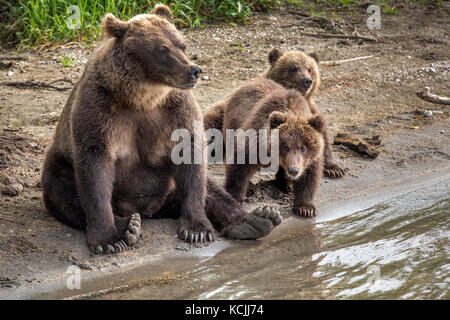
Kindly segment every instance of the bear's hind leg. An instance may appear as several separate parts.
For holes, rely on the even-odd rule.
[[[324,168],[323,170],[324,176],[335,179],[336,178],[340,178],[344,176],[346,171],[333,162],[332,154],[332,150],[329,139],[328,133],[326,128],[324,128],[322,133],[324,138],[325,145],[324,152]]]
[[[86,230],[86,216],[81,206],[75,183],[74,172],[72,166],[66,161],[64,157],[53,154],[49,154],[44,165],[42,178],[43,198],[45,206],[49,212],[59,221],[73,228],[81,230]],[[95,248],[95,252],[99,253],[104,252],[120,252],[135,244],[139,238],[141,225],[140,214],[134,214],[128,217],[121,217],[114,214],[114,223],[122,238],[113,244],[108,245],[104,248]]]
[[[48,212],[61,222],[75,229],[86,230],[86,217],[80,203],[76,188],[73,167],[66,161],[64,157],[53,154],[49,154],[44,165],[42,179],[41,183],[43,191],[43,200]]]

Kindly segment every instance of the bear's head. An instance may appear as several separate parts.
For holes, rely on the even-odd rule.
[[[322,157],[324,145],[322,131],[324,127],[324,122],[321,116],[319,115],[308,118],[300,118],[288,112],[273,111],[269,117],[271,129],[279,129],[279,162],[289,178],[293,180],[298,179],[307,168],[315,161],[322,161]]]
[[[268,58],[270,63],[270,67],[266,74],[267,77],[289,89],[295,89],[302,93],[306,97],[312,96],[317,93],[320,83],[320,77],[318,65],[319,61],[319,55],[315,52],[311,52],[307,54],[300,51],[291,51],[284,54],[280,49],[274,48],[269,53]]]
[[[165,85],[182,89],[188,89],[194,87],[202,70],[199,66],[192,63],[185,54],[186,46],[182,36],[173,23],[172,13],[168,7],[163,5],[156,5],[151,14],[140,14],[127,21],[123,21],[109,13],[103,18],[102,27],[106,37],[113,42],[110,47],[112,52],[110,55],[122,77],[126,77],[149,83]]]

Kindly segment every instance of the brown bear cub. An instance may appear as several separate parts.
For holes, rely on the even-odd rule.
[[[253,129],[257,132],[261,129],[279,129],[279,135],[278,145],[279,151],[279,167],[276,177],[276,182],[281,189],[287,191],[292,188],[294,194],[293,213],[302,216],[311,217],[316,215],[316,209],[314,205],[314,195],[318,187],[323,171],[323,155],[324,143],[323,134],[324,122],[320,115],[313,115],[306,100],[297,90],[288,90],[271,80],[263,78],[259,78],[245,85],[229,98],[229,106],[224,121],[224,128],[242,129],[246,130]],[[250,179],[262,166],[261,161],[250,165],[248,153],[251,147],[249,138],[246,142],[246,164],[226,164],[226,190],[239,201],[243,201]],[[247,98],[251,92],[260,98],[255,101],[251,101]],[[258,150],[262,146],[258,138]],[[235,148],[235,159],[239,148]]]
[[[268,58],[270,65],[269,69],[259,78],[270,79],[280,84],[287,89],[294,89],[300,92],[307,100],[313,114],[320,114],[319,110],[316,105],[313,98],[318,92],[320,84],[320,75],[318,67],[319,57],[317,53],[313,52],[306,54],[300,51],[292,51],[285,53],[278,49],[272,49],[269,53]],[[221,130],[223,127],[225,116],[229,103],[230,95],[224,100],[220,101],[203,113],[205,129],[215,128]],[[345,171],[333,162],[331,145],[329,140],[327,128],[325,126],[323,133],[325,142],[324,155],[324,175],[331,178],[339,178],[345,175]],[[258,90],[248,90],[249,100],[254,101],[260,98]],[[246,108],[247,104],[242,104],[243,108]]]
[[[152,14],[141,14],[126,22],[120,20],[109,14],[103,19],[103,28],[106,38],[90,59],[81,78],[74,87],[62,112],[56,131],[53,143],[47,153],[42,176],[43,200],[48,211],[58,219],[72,227],[85,230],[89,247],[94,253],[110,253],[124,250],[136,243],[140,237],[141,217],[180,217],[179,237],[186,241],[197,242],[214,241],[214,228],[231,238],[252,239],[267,236],[280,221],[279,213],[275,209],[255,210],[255,214],[249,214],[222,188],[206,177],[206,163],[194,164],[184,163],[176,165],[171,159],[171,152],[176,143],[170,138],[173,130],[183,128],[193,136],[203,137],[202,115],[191,89],[196,83],[201,71],[200,67],[192,63],[186,56],[184,39],[174,26],[171,12],[166,6],[157,5]],[[192,151],[204,152],[202,146],[193,143],[187,147]]]

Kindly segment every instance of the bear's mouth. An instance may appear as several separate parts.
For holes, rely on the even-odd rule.
[[[293,181],[296,180],[302,175],[303,171],[300,172],[296,175],[292,175],[288,173],[287,172],[287,177],[291,180]]]
[[[308,88],[298,87],[297,89],[300,93],[305,94],[309,92],[310,88]]]
[[[182,84],[176,85],[177,88],[182,89],[190,89],[194,88],[197,83],[197,80],[192,80],[192,81]]]

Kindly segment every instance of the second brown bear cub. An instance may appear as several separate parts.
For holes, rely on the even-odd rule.
[[[324,122],[321,116],[313,114],[305,98],[295,90],[288,90],[271,80],[263,78],[258,78],[243,86],[230,97],[224,128],[241,129],[245,130],[252,129],[259,133],[259,129],[279,129],[279,168],[276,176],[278,185],[281,189],[289,190],[291,183],[294,195],[293,213],[302,216],[311,217],[316,215],[316,209],[314,205],[314,196],[323,173],[323,161],[324,141],[323,136]],[[243,201],[251,177],[263,166],[260,162],[253,164],[226,164],[226,190],[239,201]],[[259,97],[252,104],[248,99],[249,90]],[[250,148],[247,141],[246,150],[246,159]],[[259,143],[258,149],[262,147]],[[235,157],[237,152],[235,147]]]

